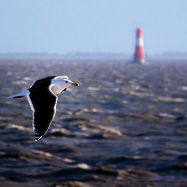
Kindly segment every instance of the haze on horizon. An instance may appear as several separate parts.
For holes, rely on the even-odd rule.
[[[56,0],[52,1],[48,0],[30,0],[26,1],[22,0],[13,1],[9,0],[0,0],[0,21],[1,25],[0,38],[0,53],[39,53],[43,52],[52,53],[69,53],[74,52],[103,53],[119,53],[132,54],[134,50],[135,40],[135,31],[136,27],[141,26],[144,31],[144,40],[146,53],[151,54],[156,54],[168,52],[174,52],[187,53],[187,25],[186,23],[187,13],[186,9],[187,5],[187,0],[159,0],[155,1],[145,0],[93,0]]]

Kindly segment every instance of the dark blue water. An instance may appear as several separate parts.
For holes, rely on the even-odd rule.
[[[155,61],[148,65],[131,65],[119,60],[91,61],[73,60],[69,61],[61,60],[0,60],[0,82],[1,86],[0,99],[0,186],[76,186],[145,186],[187,186],[187,61]],[[6,97],[28,87],[36,79],[51,75],[68,75],[72,80],[80,82],[81,86],[68,91],[59,97],[56,116],[51,128],[41,141],[35,142],[32,130],[32,113],[26,99],[8,101]]]

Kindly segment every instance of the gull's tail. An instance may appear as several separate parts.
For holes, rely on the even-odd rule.
[[[21,98],[29,94],[30,93],[29,90],[22,90],[22,91],[14,95],[12,95],[6,98],[9,98],[7,99]]]

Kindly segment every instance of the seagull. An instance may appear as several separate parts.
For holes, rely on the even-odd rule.
[[[73,86],[79,86],[79,83],[69,80],[68,76],[51,76],[41,79],[37,80],[27,89],[23,90],[20,92],[14,95],[8,97],[9,99],[20,98],[26,96],[29,102],[31,109],[33,112],[33,120],[32,124],[35,137],[35,141],[37,141],[43,137],[45,135],[49,128],[54,118],[56,111],[56,106],[58,97],[58,93],[59,94],[65,91],[69,88]]]

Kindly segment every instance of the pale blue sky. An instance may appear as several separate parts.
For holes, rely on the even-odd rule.
[[[59,53],[76,52],[95,52],[132,53],[134,48],[135,38],[135,27],[140,26],[143,28],[145,37],[144,40],[146,52],[150,54],[168,52],[187,52],[187,0],[0,0],[0,52],[55,52]]]

